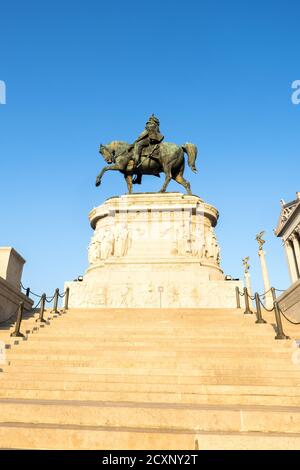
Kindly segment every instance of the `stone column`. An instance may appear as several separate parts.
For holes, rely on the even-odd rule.
[[[247,288],[249,296],[253,297],[251,283],[251,276],[249,272],[248,272],[246,273],[245,274],[245,284]],[[250,303],[254,302],[251,299],[250,298]]]
[[[252,292],[251,281],[251,276],[249,272],[246,272],[245,275],[245,284],[247,288],[248,292],[250,296],[253,296]]]
[[[270,291],[271,287],[269,277],[266,261],[265,252],[263,249],[259,249],[258,256],[259,254],[260,259],[262,272],[264,287],[264,289],[266,293],[265,300],[265,304],[266,308],[272,308],[273,306],[273,301],[272,292]]]
[[[295,263],[296,265],[296,270],[297,278],[299,278],[300,268],[300,247],[298,237],[295,235],[297,234],[292,234],[291,239],[292,244],[293,244],[296,261]]]
[[[251,276],[249,271],[250,267],[249,262],[249,257],[245,257],[243,260],[244,271],[245,285],[247,288],[248,292],[251,297],[253,297],[251,283]],[[251,304],[251,301],[250,302]]]
[[[298,278],[297,270],[296,268],[295,259],[293,251],[293,249],[289,240],[286,240],[284,243],[287,260],[290,274],[291,280],[292,283],[296,282]]]

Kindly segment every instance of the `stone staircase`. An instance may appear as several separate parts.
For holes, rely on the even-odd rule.
[[[274,341],[273,317],[268,317],[268,324],[255,325],[255,315],[243,315],[242,310],[185,309],[120,309],[73,310],[55,317],[48,315],[48,324],[39,329],[34,316],[26,320],[27,341],[8,338],[12,327],[0,330],[0,340],[7,339],[7,364],[0,366],[0,448],[35,449],[285,449],[300,449],[300,351],[294,340]],[[295,337],[300,337],[300,330],[294,327]]]

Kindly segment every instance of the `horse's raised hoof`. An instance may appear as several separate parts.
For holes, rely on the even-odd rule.
[[[96,187],[100,186],[101,182],[100,178],[97,177],[96,180],[95,185]]]

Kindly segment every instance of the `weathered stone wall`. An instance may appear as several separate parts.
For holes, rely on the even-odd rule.
[[[300,321],[300,280],[298,280],[286,291],[278,298],[279,305],[283,313],[291,320],[296,322]]]
[[[15,314],[16,311],[20,302],[23,301],[24,303],[25,310],[31,310],[33,303],[33,301],[27,297],[21,292],[20,285],[23,267],[25,261],[21,255],[17,251],[10,247],[0,247],[0,323],[5,321]]]
[[[25,310],[30,311],[33,305],[33,301],[27,297],[17,289],[1,277],[0,278],[0,323],[5,321],[14,315],[18,308],[19,302],[23,301]]]

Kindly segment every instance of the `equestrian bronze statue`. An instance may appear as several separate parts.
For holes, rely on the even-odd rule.
[[[184,187],[188,194],[192,194],[190,184],[183,176],[185,164],[184,154],[186,153],[188,158],[188,164],[192,171],[197,172],[195,164],[197,153],[197,146],[191,143],[187,143],[180,146],[173,143],[163,142],[164,137],[160,132],[158,119],[153,114],[147,122],[144,130],[133,144],[129,144],[121,141],[114,141],[106,145],[100,145],[99,153],[102,155],[108,165],[103,168],[96,179],[96,187],[101,184],[102,177],[106,171],[112,170],[121,172],[124,176],[126,180],[129,193],[132,193],[132,184],[141,184],[142,175],[152,175],[160,177],[160,173],[165,173],[165,180],[160,192],[165,192],[169,183],[173,179]]]

